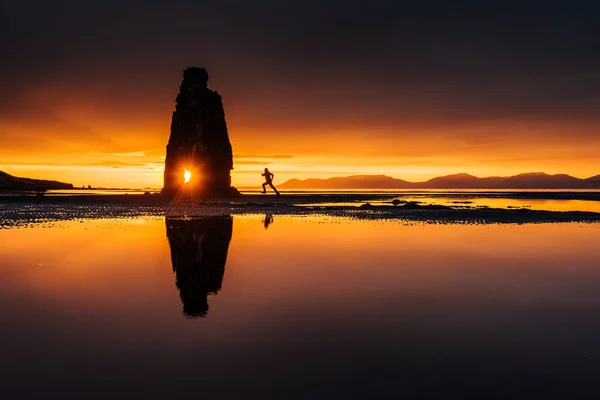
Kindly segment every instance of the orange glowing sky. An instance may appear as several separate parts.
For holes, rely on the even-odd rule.
[[[569,173],[582,179],[600,173],[600,115],[600,83],[597,27],[585,11],[547,9],[543,17],[520,5],[519,14],[495,11],[493,20],[482,7],[463,12],[441,9],[438,16],[418,7],[403,9],[395,2],[382,2],[368,11],[332,0],[318,7],[310,1],[287,6],[261,0],[251,7],[237,1],[235,11],[217,4],[203,9],[188,2],[144,1],[144,12],[138,12],[140,3],[133,0],[110,6],[90,6],[67,0],[62,10],[41,1],[26,5],[10,0],[3,7],[0,45],[9,60],[0,67],[3,97],[0,101],[0,170],[19,176],[57,180],[98,187],[160,188],[171,115],[184,67],[205,66],[210,74],[209,87],[222,95],[234,153],[233,185],[259,187],[264,166],[275,172],[275,184],[291,178],[327,177],[360,174],[383,174],[414,181],[465,171],[477,176],[510,175],[525,172]],[[34,15],[28,11],[35,4],[40,12]]]

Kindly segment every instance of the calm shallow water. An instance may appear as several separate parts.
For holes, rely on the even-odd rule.
[[[276,217],[267,227],[262,216],[234,216],[182,221],[157,218],[63,222],[31,228],[0,230],[0,352],[0,397],[5,398],[168,398],[173,396],[228,398],[397,398],[403,395],[444,397],[473,394],[486,398],[530,398],[534,395],[557,398],[593,398],[600,393],[600,249],[600,224],[454,225],[403,223],[396,221],[360,221],[322,217]]]
[[[473,208],[524,209],[545,211],[564,212],[579,211],[600,213],[600,201],[597,199],[591,200],[569,199],[543,198],[539,199],[531,198],[493,197],[491,193],[483,194],[452,193],[446,196],[443,194],[417,194],[405,193],[394,198],[402,201],[415,202],[422,205],[440,205],[466,209]],[[304,203],[303,206],[321,207],[330,206],[359,207],[365,203],[365,199],[357,199],[359,200],[327,202]],[[387,198],[386,199],[366,200],[373,205],[389,205],[391,199]]]

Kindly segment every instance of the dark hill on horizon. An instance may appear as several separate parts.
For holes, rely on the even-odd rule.
[[[423,182],[411,182],[382,175],[362,175],[321,179],[308,179],[304,180],[292,179],[277,186],[282,189],[600,189],[600,174],[586,179],[581,179],[565,174],[550,175],[545,173],[537,172],[535,173],[525,173],[513,176],[503,177],[491,177],[481,178],[465,173],[455,174],[433,178]]]
[[[375,188],[379,189],[388,188],[399,188],[410,187],[413,183],[383,175],[355,175],[357,176],[340,177],[336,177],[325,179],[309,179],[303,180],[293,179],[289,180],[282,184],[277,185],[283,189],[307,188],[314,189],[370,189]]]
[[[0,191],[21,191],[28,190],[41,191],[55,189],[72,189],[73,185],[72,184],[48,180],[41,180],[26,178],[19,178],[4,172],[0,170]]]

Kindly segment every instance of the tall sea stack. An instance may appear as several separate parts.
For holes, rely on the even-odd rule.
[[[172,196],[181,191],[206,196],[227,196],[238,194],[237,190],[231,186],[230,172],[233,168],[233,158],[232,147],[229,139],[221,96],[207,87],[208,73],[204,68],[191,67],[184,70],[183,77],[172,118],[170,137],[166,149],[163,193]]]

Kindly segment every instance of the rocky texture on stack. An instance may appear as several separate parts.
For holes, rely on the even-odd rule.
[[[163,193],[173,195],[182,190],[208,196],[227,196],[238,194],[237,190],[231,186],[231,178],[230,173],[233,168],[233,158],[232,147],[229,139],[221,96],[207,87],[208,73],[204,68],[193,67],[185,69],[179,93],[176,99],[176,107],[172,117],[171,132],[166,152]],[[190,172],[189,181],[185,182],[184,174],[186,170]]]

